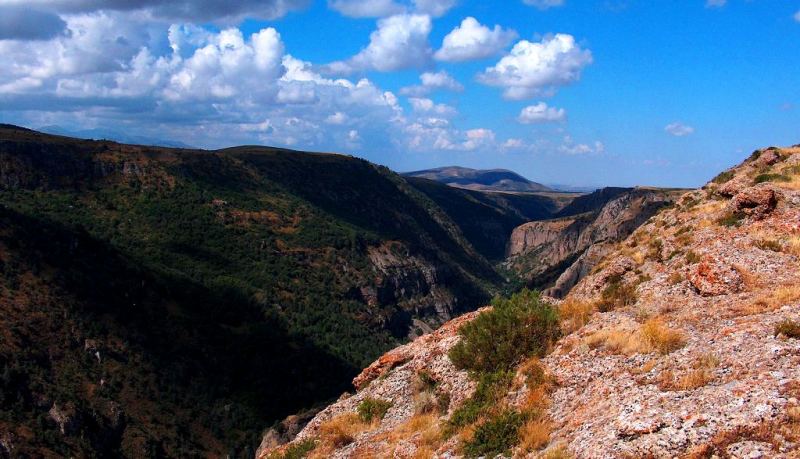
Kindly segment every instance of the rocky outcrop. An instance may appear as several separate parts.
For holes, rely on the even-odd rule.
[[[699,294],[703,296],[715,296],[740,292],[743,286],[742,277],[735,268],[708,256],[708,258],[692,268],[688,278],[690,283]]]
[[[592,269],[599,258],[600,249],[587,254],[587,250],[595,245],[618,241],[627,236],[660,209],[672,202],[678,196],[675,192],[647,189],[633,189],[618,194],[599,209],[576,216],[528,223],[516,228],[512,234],[508,247],[506,266],[519,275],[532,287],[551,287],[547,292],[557,297],[565,293]]]

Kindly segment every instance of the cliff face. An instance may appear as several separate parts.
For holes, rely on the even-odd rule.
[[[455,432],[450,428],[453,411],[476,393],[474,381],[458,376],[445,354],[459,339],[454,330],[473,317],[458,318],[436,334],[426,336],[379,359],[357,378],[357,394],[341,399],[314,419],[295,442],[277,449],[265,444],[260,456],[303,447],[313,457],[462,457],[464,442],[513,442],[506,457],[570,457],[581,458],[670,457],[713,458],[797,457],[800,440],[800,147],[760,150],[738,167],[725,172],[701,189],[683,194],[674,207],[662,210],[621,241],[591,248],[582,257],[600,261],[558,305],[563,334],[544,359],[529,361],[514,370],[513,381],[493,397],[488,412],[521,412],[535,405],[536,423],[502,424],[495,413]],[[410,373],[426,368],[444,382],[451,400],[446,410],[428,412],[410,408],[423,391]],[[350,419],[368,397],[386,401],[391,405],[382,421],[360,425],[338,437],[331,437],[339,421]],[[543,373],[532,379],[530,367],[540,366]]]
[[[527,223],[514,229],[508,244],[506,267],[521,276],[530,287],[551,287],[546,293],[557,297],[561,296],[592,268],[598,257],[586,253],[589,248],[623,239],[659,210],[674,200],[677,192],[641,189],[631,189],[624,192],[617,188],[607,192],[601,190],[596,198],[573,204],[562,212],[589,209],[605,197],[611,198],[600,207],[574,216]]]

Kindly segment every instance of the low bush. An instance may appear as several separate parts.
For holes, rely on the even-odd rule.
[[[266,457],[268,459],[303,459],[316,447],[316,443],[313,439],[308,439],[290,446],[281,453],[272,453]]]
[[[740,226],[744,215],[735,212],[731,212],[724,215],[716,220],[716,223],[721,226],[728,227],[736,227]]]
[[[722,184],[727,182],[731,180],[734,176],[735,175],[733,171],[724,171],[716,176],[712,181],[713,182],[717,184]]]
[[[754,182],[755,184],[767,182],[790,182],[791,178],[785,175],[781,174],[769,173],[764,173],[766,174],[761,174],[755,177]]]
[[[687,262],[687,263],[692,264],[697,263],[701,260],[701,256],[695,252],[691,250],[690,250],[686,253],[685,258]]]
[[[560,334],[558,316],[555,309],[547,303],[541,301],[538,292],[524,290],[506,299],[494,299],[493,310],[484,313],[460,328],[461,341],[451,349],[449,356],[456,367],[477,373],[510,370],[525,358],[533,355],[542,356]]]
[[[636,303],[637,297],[635,286],[626,284],[620,279],[615,279],[601,292],[601,298],[598,304],[598,309],[602,312],[608,312],[621,307],[630,306]]]
[[[467,457],[495,457],[496,455],[508,453],[511,448],[519,443],[519,432],[524,420],[523,416],[516,412],[512,411],[506,411],[489,419],[481,424],[477,427],[471,440],[465,443],[465,452]]]
[[[669,284],[672,285],[676,285],[684,281],[685,278],[684,278],[683,274],[677,271],[673,271],[669,276],[668,279]]]
[[[661,262],[662,260],[663,240],[659,239],[653,239],[649,244],[649,248],[645,258]]]
[[[480,374],[476,390],[472,396],[468,399],[454,412],[449,421],[451,430],[467,426],[477,421],[481,415],[495,407],[498,400],[505,395],[513,379],[514,374],[510,371],[500,371],[496,372]]]
[[[392,403],[388,401],[367,397],[359,404],[357,409],[359,418],[364,422],[369,423],[373,422],[375,420],[381,420],[392,405]]]
[[[774,332],[775,336],[782,335],[787,337],[796,339],[800,338],[800,323],[789,319],[786,319],[776,325]]]

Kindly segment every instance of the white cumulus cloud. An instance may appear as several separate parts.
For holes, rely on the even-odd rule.
[[[455,108],[446,104],[437,104],[429,98],[413,98],[413,97],[408,99],[414,111],[418,113],[434,114],[441,117],[451,117],[457,114],[457,112]]]
[[[445,90],[459,92],[464,90],[464,86],[456,80],[449,74],[445,71],[437,72],[425,72],[420,75],[421,84],[404,87],[400,89],[399,94],[411,96],[421,96],[426,95],[436,90]]]
[[[497,55],[517,37],[517,33],[512,30],[506,30],[497,25],[492,29],[480,24],[474,17],[467,17],[443,39],[442,47],[434,54],[437,60],[454,62],[480,59]]]
[[[545,38],[540,42],[533,42],[522,40],[515,44],[510,53],[502,58],[495,66],[487,68],[477,79],[485,84],[504,88],[504,98],[518,100],[539,96],[549,96],[554,94],[558,87],[575,82],[580,78],[582,70],[593,61],[591,51],[580,48],[573,36],[566,34],[557,34]]]
[[[664,129],[669,134],[677,137],[681,137],[689,135],[694,133],[695,129],[692,127],[684,124],[680,122],[675,122],[667,125]]]
[[[428,42],[428,37],[432,26],[430,17],[426,15],[417,15],[401,14],[379,20],[377,29],[370,34],[370,44],[348,60],[334,62],[324,67],[325,71],[334,74],[350,74],[368,70],[375,70],[385,72],[409,68],[423,67],[429,63],[432,52]]]
[[[522,109],[518,117],[518,121],[524,124],[544,123],[551,122],[557,122],[565,120],[566,116],[566,111],[562,108],[549,107],[545,102],[540,102],[534,105],[528,106]]]
[[[599,155],[605,153],[605,146],[602,142],[598,141],[591,143],[576,143],[570,136],[566,136],[563,140],[562,144],[558,147],[558,151],[567,155]]]
[[[719,8],[723,7],[727,4],[727,0],[706,0],[706,5],[705,3],[706,8]]]

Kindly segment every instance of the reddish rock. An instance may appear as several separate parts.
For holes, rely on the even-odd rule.
[[[386,372],[410,360],[413,356],[408,352],[406,348],[400,347],[385,354],[377,360],[355,377],[352,383],[357,390],[363,388],[373,380],[379,377]]]
[[[716,193],[722,196],[730,198],[734,196],[740,192],[748,186],[744,180],[737,178],[735,178],[723,184],[716,190]]]
[[[778,200],[777,194],[773,188],[765,186],[763,187],[751,187],[743,190],[736,194],[731,202],[730,207],[733,212],[750,216],[758,220],[762,219],[775,209]]]
[[[768,166],[775,164],[784,158],[775,150],[766,150],[759,156],[758,160],[758,164]]]
[[[738,271],[732,267],[715,259],[707,258],[699,263],[691,272],[689,276],[689,281],[699,294],[706,296],[715,296],[736,293],[742,290],[743,282],[741,277]]]

